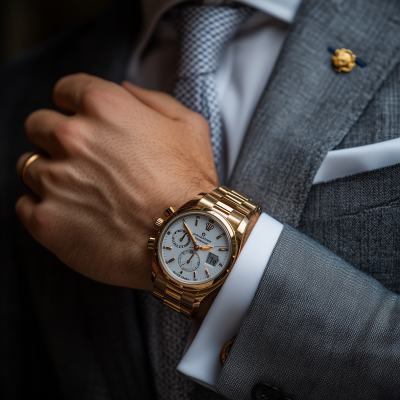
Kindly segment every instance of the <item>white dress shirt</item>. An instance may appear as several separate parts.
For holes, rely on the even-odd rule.
[[[253,112],[267,83],[284,41],[288,26],[292,22],[301,0],[240,0],[258,10],[245,24],[227,47],[217,72],[216,83],[219,99],[226,145],[224,154],[225,166],[224,174],[226,183],[231,175]],[[183,358],[178,367],[179,371],[206,386],[212,388],[222,369],[219,359],[219,351],[223,344],[237,334],[256,291],[267,263],[283,228],[282,224],[267,215],[262,213],[233,268],[201,326],[194,320]],[[141,34],[128,68],[127,79],[140,87],[172,93],[178,49],[178,37],[172,22],[165,17],[165,13],[183,0],[142,0],[143,17],[144,21]],[[315,178],[314,184],[350,174],[394,164],[400,162],[400,138],[385,143],[329,152]],[[222,5],[224,0],[205,0],[203,4]]]

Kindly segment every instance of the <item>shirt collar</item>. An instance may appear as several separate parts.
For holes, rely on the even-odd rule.
[[[283,21],[288,23],[292,23],[296,14],[298,8],[302,0],[241,0],[240,2],[248,5],[254,8],[264,12]]]
[[[157,23],[164,13],[176,5],[183,2],[183,0],[141,0],[143,19],[142,31],[140,37],[137,50],[139,54],[140,54],[148,42],[154,30]],[[239,2],[250,6],[290,24],[293,20],[300,4],[302,0],[240,0]],[[222,4],[224,0],[205,0],[204,4],[215,5]]]

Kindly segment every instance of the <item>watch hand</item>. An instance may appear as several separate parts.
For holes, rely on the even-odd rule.
[[[192,234],[185,221],[183,221],[183,223],[185,227],[188,232],[191,239],[194,244],[195,248],[196,251],[197,249],[198,251],[199,247],[196,242]]]
[[[214,246],[203,246],[198,248],[200,249],[198,250],[208,250],[214,248]]]
[[[186,231],[183,236],[181,237],[183,238],[178,239],[182,242],[187,233]]]
[[[188,265],[194,255],[195,254],[193,251],[192,255],[187,262]]]

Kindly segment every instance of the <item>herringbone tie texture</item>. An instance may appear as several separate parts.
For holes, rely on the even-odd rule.
[[[227,43],[231,40],[242,25],[253,12],[253,9],[246,7],[235,8],[229,7],[205,6],[190,6],[173,10],[172,14],[176,24],[180,40],[180,46],[174,95],[183,105],[203,115],[209,122],[214,159],[217,171],[220,176],[223,149],[222,124],[215,77],[222,55]]]

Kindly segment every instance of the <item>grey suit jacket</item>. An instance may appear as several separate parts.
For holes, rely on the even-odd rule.
[[[263,382],[279,388],[285,397],[293,400],[334,399],[400,399],[400,259],[399,230],[400,164],[312,186],[313,178],[327,152],[333,149],[357,146],[400,137],[400,4],[395,0],[304,0],[285,43],[282,52],[250,125],[230,186],[259,202],[265,211],[286,225],[267,266],[254,299],[216,386],[222,396],[233,399],[250,399],[253,385]],[[189,324],[142,294],[93,282],[71,271],[29,237],[12,214],[12,206],[22,189],[13,176],[14,163],[20,153],[29,148],[21,137],[21,126],[27,114],[37,108],[51,106],[51,89],[57,78],[69,73],[83,71],[116,81],[120,81],[139,26],[139,10],[133,5],[126,21],[115,21],[112,14],[16,62],[1,74],[0,108],[2,213],[2,323],[2,389],[7,398],[27,397],[33,391],[42,398],[128,399],[215,399],[221,396],[189,381],[173,370],[182,350]],[[357,67],[349,74],[333,72],[327,45],[349,48],[369,64],[365,69]],[[21,377],[29,386],[17,385]]]

